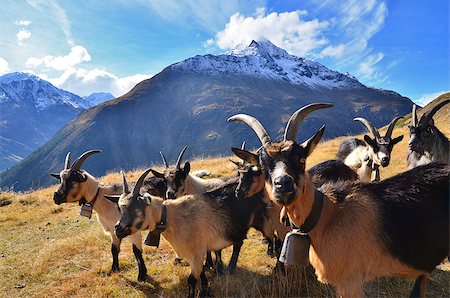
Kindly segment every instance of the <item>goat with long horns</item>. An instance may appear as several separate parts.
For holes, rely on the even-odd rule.
[[[407,161],[408,169],[435,161],[438,161],[450,164],[450,149],[449,140],[434,124],[433,117],[437,111],[450,102],[450,98],[442,101],[428,111],[423,114],[422,116],[418,121],[417,113],[417,109],[416,105],[413,105],[412,116],[412,124],[409,128],[410,139],[408,145],[408,152]]]
[[[83,163],[89,156],[102,152],[99,150],[89,150],[80,155],[72,165],[70,161],[71,153],[69,152],[66,156],[64,168],[59,174],[49,174],[60,180],[60,186],[54,194],[53,199],[57,205],[64,203],[74,203],[78,202],[83,205],[81,214],[90,218],[93,210],[96,211],[99,223],[101,224],[106,234],[110,235],[111,241],[111,251],[113,260],[111,272],[119,271],[119,262],[118,257],[121,244],[121,240],[114,234],[114,227],[120,216],[117,204],[109,200],[109,197],[115,195],[122,193],[121,187],[117,185],[105,185],[101,184],[92,176],[86,171],[80,169]],[[142,254],[142,237],[140,232],[130,236],[133,246],[133,251],[139,267],[138,280],[143,282],[147,276],[147,272]]]
[[[396,122],[403,117],[395,117],[390,123],[385,135],[383,137],[372,123],[364,118],[359,117],[352,120],[358,121],[365,125],[372,137],[364,134],[364,141],[356,138],[345,140],[340,144],[337,155],[337,159],[342,161],[357,173],[360,181],[368,182],[372,180],[374,181],[379,181],[380,179],[379,166],[386,167],[390,164],[391,155],[394,145],[398,143],[403,139],[403,135],[393,138],[392,135]],[[372,178],[372,172],[374,177],[373,180]]]
[[[318,190],[314,186],[310,176],[305,170],[306,159],[314,150],[324,131],[324,126],[313,136],[302,144],[296,143],[295,138],[299,123],[312,111],[331,106],[324,104],[312,104],[298,110],[289,120],[283,141],[273,142],[266,131],[258,120],[248,115],[231,116],[230,121],[241,120],[253,128],[263,145],[259,158],[265,179],[265,187],[272,201],[282,207],[281,214],[287,214],[289,218],[310,240],[309,260],[314,269],[319,281],[334,285],[340,297],[363,297],[363,284],[380,276],[399,276],[405,278],[417,278],[412,295],[424,297],[427,278],[437,265],[449,255],[449,178],[450,166],[443,164],[435,163],[419,167],[377,183],[361,183],[347,182],[327,183]]]

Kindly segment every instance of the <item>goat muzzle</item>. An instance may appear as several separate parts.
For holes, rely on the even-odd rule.
[[[131,233],[129,228],[121,226],[120,223],[117,223],[115,226],[115,233],[118,238],[121,239],[125,238],[127,236]]]
[[[55,204],[59,205],[65,202],[66,202],[65,195],[58,191],[56,192],[55,192],[53,196],[53,200]]]

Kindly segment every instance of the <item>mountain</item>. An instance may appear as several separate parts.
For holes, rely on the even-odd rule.
[[[110,93],[102,92],[96,92],[98,93],[93,93],[87,96],[85,96],[82,98],[89,102],[93,106],[101,103],[112,99],[116,97]]]
[[[249,46],[236,49],[222,55],[210,55],[196,56],[169,66],[152,78],[139,83],[128,93],[118,98],[105,102],[85,111],[59,131],[48,143],[15,167],[0,174],[0,188],[14,185],[17,190],[48,185],[53,182],[47,173],[62,170],[65,154],[69,151],[77,155],[88,149],[100,149],[104,152],[86,161],[85,168],[95,175],[102,175],[111,170],[141,167],[160,162],[159,150],[163,150],[169,160],[174,162],[182,146],[189,145],[186,156],[229,154],[231,146],[238,146],[243,140],[247,140],[249,147],[258,147],[259,143],[252,130],[244,124],[225,122],[228,117],[237,113],[245,113],[255,116],[263,123],[274,139],[281,138],[288,118],[298,108],[312,102],[332,102],[336,107],[312,113],[302,124],[298,138],[303,140],[310,136],[323,124],[327,125],[325,138],[362,132],[365,128],[351,120],[358,115],[371,120],[377,127],[387,123],[395,116],[410,113],[412,101],[396,92],[366,87],[352,76],[331,70],[315,61],[293,56],[267,41],[257,42],[253,41]]]
[[[89,102],[72,93],[57,88],[48,82],[32,74],[16,72],[0,76],[0,171],[13,166],[18,162],[44,144],[62,127],[68,122],[77,116],[80,111],[91,106]]]

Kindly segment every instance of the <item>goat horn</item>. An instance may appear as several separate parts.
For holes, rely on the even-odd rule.
[[[353,121],[358,121],[364,124],[369,131],[372,135],[372,137],[378,140],[381,138],[379,133],[377,129],[367,120],[363,118],[359,117],[355,118],[354,117]]]
[[[141,174],[136,183],[133,189],[133,197],[137,197],[139,195],[140,189],[142,186],[145,178],[152,169],[150,168],[148,168]]]
[[[416,127],[418,123],[417,122],[417,108],[416,104],[413,104],[412,111],[412,123],[413,127]]]
[[[176,169],[180,169],[180,165],[184,154],[188,147],[189,146],[185,146],[182,151],[181,151],[176,163]]]
[[[65,161],[64,170],[70,169],[71,163],[71,152],[68,152],[66,156]]]
[[[170,167],[169,166],[165,157],[162,151],[159,151],[161,157],[163,161],[163,163],[165,167],[166,168]]]
[[[123,184],[123,192],[124,194],[128,194],[129,192],[129,190],[125,175],[123,171],[121,171]]]
[[[295,112],[292,115],[289,120],[285,129],[284,137],[284,141],[286,141],[290,140],[295,141],[299,126],[306,116],[307,116],[312,112],[319,109],[334,107],[333,106],[332,104],[322,104],[314,103],[305,106],[299,109]]]
[[[432,118],[437,111],[445,105],[450,102],[450,99],[448,99],[442,101],[436,105],[430,110],[424,113],[419,121],[418,125],[421,126],[426,126],[432,119]]]
[[[240,163],[235,161],[231,159],[229,159],[229,161],[236,165],[239,169],[240,166]]]
[[[243,141],[242,145],[241,146],[241,150],[246,150],[245,146],[246,148],[246,141]]]
[[[271,139],[269,135],[261,123],[255,118],[251,116],[244,114],[239,114],[229,117],[227,121],[232,122],[237,120],[243,122],[249,126],[254,130],[262,144],[265,149],[268,146],[272,143]]]
[[[71,169],[76,171],[79,170],[80,170],[81,166],[88,157],[93,154],[97,153],[101,153],[103,151],[99,150],[90,150],[85,152],[81,155],[81,156],[77,158],[73,164],[71,168]]]
[[[385,135],[385,137],[391,138],[394,127],[397,121],[403,118],[403,117],[398,116],[394,118],[390,123],[388,127],[387,131]]]

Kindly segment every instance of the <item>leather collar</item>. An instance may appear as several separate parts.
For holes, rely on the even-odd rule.
[[[163,203],[162,206],[162,213],[160,221],[156,224],[156,229],[154,230],[160,233],[161,233],[165,231],[167,227],[167,208]]]
[[[319,219],[320,218],[323,207],[323,193],[315,189],[314,200],[311,210],[309,214],[302,225],[301,225],[299,229],[302,233],[306,234],[308,233],[316,226]]]

